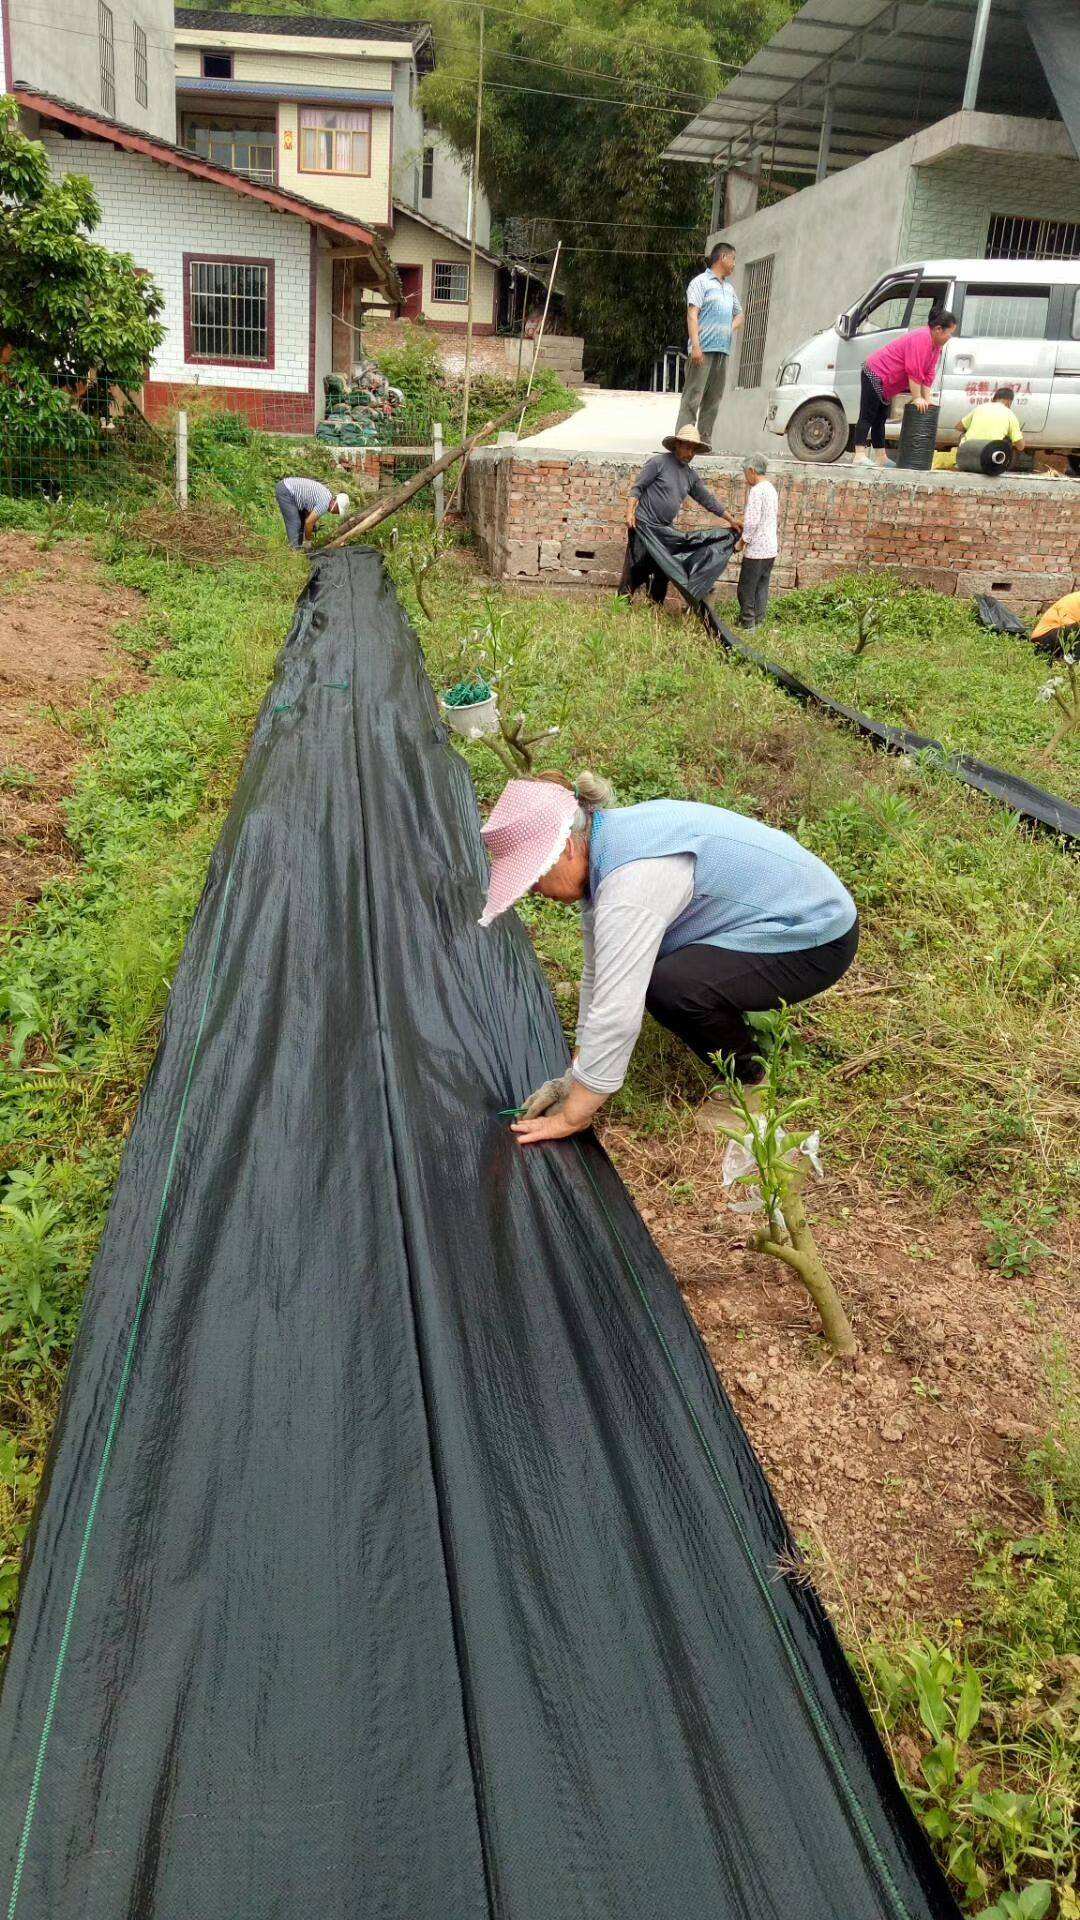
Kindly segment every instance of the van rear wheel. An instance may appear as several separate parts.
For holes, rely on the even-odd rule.
[[[837,461],[846,449],[848,442],[848,424],[845,410],[838,401],[824,398],[806,403],[794,416],[787,429],[787,440],[792,453],[798,460],[825,463]]]

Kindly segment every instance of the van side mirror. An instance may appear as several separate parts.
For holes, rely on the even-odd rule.
[[[847,340],[852,337],[854,330],[853,314],[849,312],[841,312],[837,318],[835,325],[835,329],[840,338]]]

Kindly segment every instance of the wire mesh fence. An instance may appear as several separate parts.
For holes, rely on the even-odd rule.
[[[134,397],[100,374],[92,382],[71,385],[55,382],[46,405],[6,412],[0,437],[0,492],[14,497],[55,499],[78,494],[117,496],[152,479],[171,485],[175,469],[174,437],[149,423]]]

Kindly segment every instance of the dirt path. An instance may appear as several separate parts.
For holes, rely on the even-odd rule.
[[[961,1617],[970,1601],[966,1581],[974,1563],[973,1534],[980,1524],[1025,1533],[1033,1517],[1021,1474],[1023,1455],[1045,1432],[1048,1416],[1047,1364],[1055,1337],[1075,1346],[1080,1332],[1080,1301],[1068,1282],[1071,1249],[1065,1241],[1027,1277],[1010,1280],[987,1267],[982,1222],[958,1216],[931,1222],[911,1195],[882,1199],[876,1189],[829,1177],[807,1195],[823,1250],[855,1320],[864,1349],[854,1371],[831,1362],[814,1332],[814,1315],[805,1293],[775,1263],[745,1252],[746,1223],[724,1210],[717,1147],[693,1134],[658,1143],[611,1127],[604,1140],[676,1276],[720,1375],[831,1607],[848,1615],[854,1607],[862,1632],[906,1619],[939,1620]]]
[[[118,648],[114,634],[118,623],[141,612],[141,597],[108,581],[84,544],[66,540],[43,552],[35,536],[9,531],[0,534],[0,923],[6,922],[21,905],[37,899],[46,880],[73,865],[61,815],[84,744],[73,719],[97,698],[109,701],[142,682]]]

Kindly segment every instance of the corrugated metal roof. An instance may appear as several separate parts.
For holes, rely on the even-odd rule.
[[[778,171],[814,172],[827,96],[831,102],[830,171],[849,165],[955,112],[961,105],[978,0],[809,0],[735,76],[721,94],[692,118],[666,149],[665,159],[710,165],[739,164],[759,148]],[[980,111],[1056,119],[1056,108],[1016,0],[993,0],[978,103]]]

